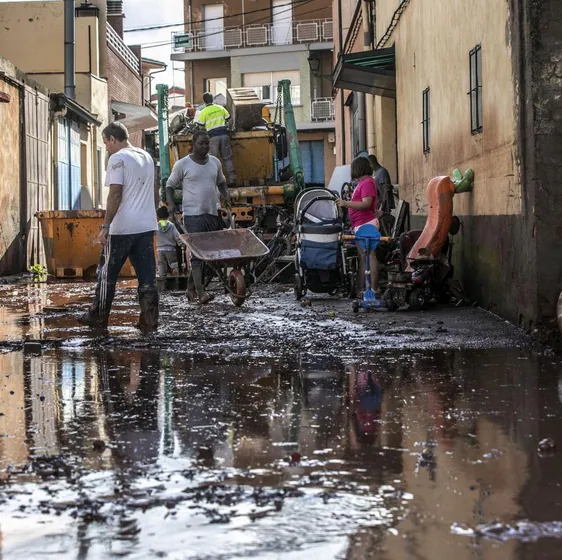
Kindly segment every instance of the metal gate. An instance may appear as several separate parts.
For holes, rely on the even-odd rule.
[[[27,86],[24,93],[26,148],[27,218],[26,229],[27,251],[26,257],[28,266],[34,264],[46,264],[45,257],[39,224],[35,214],[39,211],[52,209],[50,193],[51,161],[49,114],[49,97]]]
[[[58,187],[57,192],[58,196],[57,207],[60,210],[80,210],[81,182],[80,139],[80,129],[79,124],[65,118],[59,118],[58,123],[58,148],[57,169]]]

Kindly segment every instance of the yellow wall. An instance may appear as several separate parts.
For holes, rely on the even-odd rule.
[[[60,72],[64,70],[64,3],[60,1],[47,1],[43,2],[0,2],[0,53],[27,74],[51,72]],[[84,18],[75,18],[76,30],[76,72],[91,72],[99,76],[98,20],[92,16]],[[88,27],[91,27],[90,35],[91,39],[89,47]]]
[[[437,175],[450,174],[454,168],[473,168],[477,175],[473,194],[455,197],[455,212],[459,215],[500,215],[519,214],[521,210],[521,194],[515,151],[515,91],[512,73],[511,47],[508,41],[509,8],[507,2],[444,0],[417,0],[407,6],[391,38],[385,46],[395,43],[397,75],[397,119],[399,179],[402,197],[412,203],[412,214],[425,214],[425,188],[430,178]],[[469,51],[478,44],[482,44],[483,82],[483,134],[471,135],[470,107]],[[430,86],[431,152],[427,156],[423,154],[422,137],[422,91]],[[380,0],[377,4],[377,37],[382,37],[397,6],[396,0]],[[375,119],[386,119],[379,107]]]

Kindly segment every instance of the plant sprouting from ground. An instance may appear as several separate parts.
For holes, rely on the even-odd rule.
[[[44,278],[47,274],[47,270],[45,266],[41,264],[32,264],[28,269],[28,271],[32,274],[34,278]]]

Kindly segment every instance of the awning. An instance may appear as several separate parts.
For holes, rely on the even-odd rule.
[[[96,116],[80,105],[74,100],[68,97],[63,93],[52,93],[50,96],[50,105],[53,112],[59,111],[65,109],[68,116],[79,122],[90,124],[99,127],[103,124],[96,117]]]
[[[126,117],[119,119],[119,122],[126,126],[129,132],[135,132],[145,130],[157,126],[158,122],[156,113],[149,107],[115,101],[111,103],[111,110]]]
[[[334,87],[348,90],[355,91],[386,97],[396,98],[395,53],[394,47],[378,49],[343,55],[339,59],[332,76]]]

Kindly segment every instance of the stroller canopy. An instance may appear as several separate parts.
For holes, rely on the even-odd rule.
[[[336,203],[337,197],[327,189],[319,188],[304,190],[296,200],[295,207],[295,217],[296,221],[302,224],[330,224],[339,219],[339,213]]]

